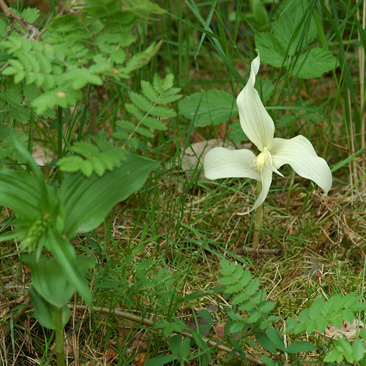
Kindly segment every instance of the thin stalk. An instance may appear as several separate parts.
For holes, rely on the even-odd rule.
[[[56,340],[56,345],[55,350],[56,352],[57,366],[65,366],[64,342],[64,337],[63,333],[64,329],[62,325],[62,308],[60,308],[56,310],[56,322],[57,328],[55,332]]]
[[[365,140],[365,131],[366,133],[365,127],[364,104],[364,88],[365,66],[365,53],[363,45],[360,41],[361,38],[359,30],[358,32],[358,40],[360,44],[358,51],[359,61],[359,68],[360,90],[360,104],[361,126],[361,148],[364,148],[366,143]],[[366,0],[364,0],[362,5],[362,29],[365,30],[366,20]],[[362,172],[366,171],[365,170],[365,163],[366,162],[362,161]],[[357,12],[357,17],[360,21],[360,12],[358,7]],[[365,182],[362,183],[363,189],[365,186]]]
[[[57,122],[58,134],[57,146],[58,154],[58,159],[61,159],[63,153],[62,148],[63,134],[63,130],[62,107],[58,106],[58,118]]]
[[[259,246],[259,244],[260,232],[262,228],[263,214],[263,209],[264,211],[263,204],[256,209],[255,214],[254,228],[253,241],[253,245],[256,250]],[[256,189],[257,197],[258,197],[262,190],[262,185],[261,181],[257,181],[257,185]]]

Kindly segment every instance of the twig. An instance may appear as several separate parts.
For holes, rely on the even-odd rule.
[[[235,254],[241,255],[246,254],[254,254],[258,255],[262,254],[275,255],[279,255],[283,253],[283,249],[270,249],[262,248],[246,247],[242,247],[244,248],[240,248],[235,251]]]
[[[149,327],[153,327],[154,322],[152,321],[130,313],[114,309],[113,311],[115,315],[133,322],[142,324]],[[216,342],[205,337],[202,337],[202,339],[205,343],[209,345],[217,348],[220,350],[228,353],[233,351],[233,349],[222,345],[218,345]],[[246,354],[246,359],[249,361],[254,363],[258,365],[262,365],[264,364],[262,360],[254,356]],[[110,314],[112,309],[105,307],[93,307],[93,311],[106,313]],[[76,309],[83,310],[88,309],[88,307],[84,305],[76,305],[70,304],[68,307],[72,309],[76,307]],[[191,339],[194,339],[193,335],[183,330],[180,332],[182,335]]]
[[[13,13],[5,2],[4,0],[0,0],[0,7],[4,13],[9,19],[12,22],[17,21],[24,30],[25,32],[30,33],[32,34],[32,38],[38,38],[40,34],[40,32],[37,28],[30,24],[26,21],[18,16],[17,14]]]
[[[148,327],[152,328],[155,322],[130,313],[118,310],[113,310],[114,314],[120,317],[131,321],[135,323],[140,323]],[[27,293],[24,297],[23,307],[19,309],[13,317],[13,323],[15,323],[25,314],[29,307],[28,306],[30,303],[30,299]],[[228,353],[234,350],[223,345],[218,344],[214,341],[203,336],[202,339],[205,343],[222,351]],[[246,359],[258,365],[262,365],[264,364],[262,360],[252,355],[246,354]],[[90,308],[88,306],[82,305],[68,304],[68,307],[72,310],[86,310]],[[110,313],[112,309],[105,307],[93,307],[93,311],[106,313]],[[4,340],[10,332],[10,326],[5,326],[2,330]],[[183,330],[180,332],[182,335],[191,339],[194,339],[193,335]]]

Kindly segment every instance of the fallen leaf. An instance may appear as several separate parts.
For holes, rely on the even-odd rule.
[[[365,326],[363,322],[359,320],[356,319],[351,323],[345,321],[344,320],[341,328],[336,328],[335,326],[331,325],[328,326],[325,331],[325,335],[330,338],[340,338],[345,337],[349,340],[351,340],[351,341],[356,339],[356,335],[359,331],[360,329],[365,328]]]

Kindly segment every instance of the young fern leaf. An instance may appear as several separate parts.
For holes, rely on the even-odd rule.
[[[340,294],[333,296],[327,301],[321,298],[316,300],[310,307],[301,311],[298,316],[298,319],[292,318],[288,318],[287,321],[286,331],[287,333],[291,332],[297,334],[306,331],[309,335],[316,331],[323,332],[329,324],[333,324],[336,328],[341,328],[342,324],[344,320],[351,323],[355,318],[358,312],[366,310],[366,303],[361,302],[362,296],[358,296],[353,292],[345,296],[340,295]]]
[[[136,138],[139,136],[150,138],[154,137],[152,130],[164,131],[168,128],[163,121],[164,119],[171,118],[176,116],[176,112],[167,106],[167,104],[174,102],[182,97],[179,93],[180,89],[174,87],[174,76],[170,74],[161,79],[158,75],[154,75],[153,84],[143,80],[141,83],[142,94],[131,92],[128,94],[132,103],[125,104],[125,108],[130,116],[129,121],[125,120],[120,120],[116,122],[117,130],[114,134],[115,138],[123,141],[124,145],[136,148],[141,147],[141,142]]]
[[[114,170],[113,169],[120,166],[122,161],[126,159],[125,151],[123,149],[115,147],[114,145],[102,137],[98,136],[92,139],[94,143],[83,141],[77,142],[69,149],[71,151],[77,154],[77,155],[65,157],[61,159],[57,163],[61,170],[67,172],[72,172],[81,171],[85,176],[89,177],[94,173],[101,177],[106,171]]]
[[[274,321],[276,317],[270,317],[269,314],[275,306],[274,303],[266,300],[266,291],[259,289],[260,285],[258,278],[252,278],[251,274],[249,270],[244,270],[241,266],[226,260],[220,261],[221,267],[220,272],[223,277],[218,280],[218,283],[224,286],[224,293],[231,298],[231,304],[236,307],[236,310],[245,313],[240,315],[231,308],[227,308],[228,314],[233,321],[230,331],[236,333],[251,325],[252,329],[257,328],[263,329],[269,326],[270,322]]]

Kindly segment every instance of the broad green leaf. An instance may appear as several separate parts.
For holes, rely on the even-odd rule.
[[[62,269],[66,278],[76,289],[79,294],[89,306],[92,306],[92,296],[90,292],[80,267],[77,262],[75,250],[70,242],[53,229],[49,229],[47,232],[47,247],[51,252],[55,259]]]
[[[286,352],[292,354],[290,353],[295,353],[310,352],[318,349],[317,348],[317,347],[311,343],[310,342],[302,341],[292,342],[286,349]]]
[[[162,356],[158,356],[151,359],[144,365],[149,366],[162,366],[167,364],[175,360],[176,360],[176,356],[170,355],[164,355]]]
[[[275,37],[282,45],[285,52],[288,48],[288,55],[294,55],[299,45],[306,46],[312,41],[317,34],[317,29],[311,11],[311,3],[305,0],[292,0],[288,1],[285,1],[279,11],[278,22],[273,27],[273,33]]]
[[[39,295],[33,286],[31,285],[28,291],[34,307],[34,315],[35,317],[43,327],[54,330],[57,330],[58,328],[56,321],[56,314],[57,308],[52,305]],[[70,317],[70,309],[65,305],[62,309],[62,328],[66,325]]]
[[[102,222],[109,211],[115,204],[125,199],[130,195],[140,189],[145,182],[149,173],[157,168],[158,162],[153,161],[136,155],[128,154],[127,160],[122,162],[120,167],[105,173],[101,178],[94,174],[88,178],[79,173],[70,174],[65,178],[60,187],[59,196],[61,201],[65,208],[65,232],[70,239],[78,232],[87,232],[94,229]]]
[[[195,126],[202,127],[213,125],[217,125],[223,122],[229,121],[233,117],[238,115],[235,98],[226,92],[215,89],[201,92],[186,97],[179,102],[179,109],[180,113],[189,119],[194,121]]]
[[[309,78],[318,77],[325,73],[335,69],[337,66],[337,60],[330,51],[325,49],[315,48],[308,52],[301,55],[297,60],[293,70],[292,74],[305,79]]]
[[[35,177],[24,171],[2,171],[0,174],[0,205],[7,206],[13,209],[16,213],[18,217],[28,217],[37,216],[39,212],[38,208],[41,195],[40,187]]]
[[[45,301],[58,308],[62,308],[70,299],[75,289],[66,278],[64,272],[61,268],[58,263],[44,256],[37,259],[35,254],[22,257],[23,261],[29,265],[32,271],[32,283],[39,295],[43,297]]]
[[[169,346],[170,350],[174,355],[178,355],[181,346],[182,340],[182,335],[180,334],[175,334],[177,335],[173,335],[169,340]]]
[[[255,33],[255,44],[260,53],[261,61],[262,61],[272,66],[276,67],[280,67],[286,63],[287,56],[283,47],[280,41],[273,35],[269,33]]]

